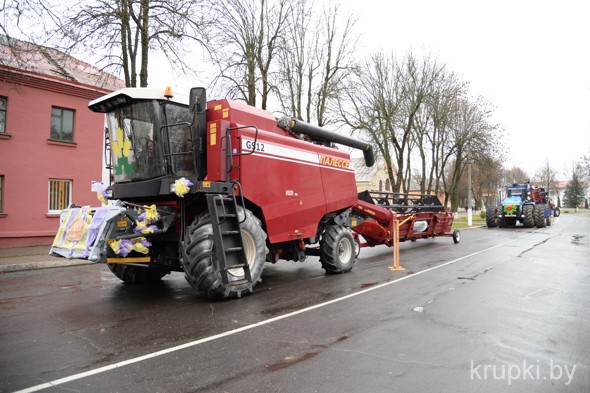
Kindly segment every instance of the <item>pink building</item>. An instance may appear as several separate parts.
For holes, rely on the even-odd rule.
[[[99,205],[96,193],[91,191],[91,182],[102,179],[104,115],[92,112],[86,107],[89,101],[125,86],[124,82],[92,66],[56,50],[20,41],[12,41],[0,36],[0,248],[50,244],[59,226],[59,212],[73,203],[80,205]]]

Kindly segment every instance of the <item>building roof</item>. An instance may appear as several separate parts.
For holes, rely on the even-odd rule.
[[[31,75],[48,77],[55,80],[68,81],[107,91],[112,91],[125,87],[124,81],[87,63],[56,49],[6,37],[0,35],[0,67],[14,69]]]
[[[558,189],[562,189],[566,188],[569,185],[570,181],[571,180],[559,180],[555,182],[555,187]]]
[[[368,182],[372,180],[376,174],[382,164],[382,163],[377,162],[371,167],[366,167],[365,161],[363,157],[352,157],[351,160],[355,171],[356,181],[361,182],[365,181]]]

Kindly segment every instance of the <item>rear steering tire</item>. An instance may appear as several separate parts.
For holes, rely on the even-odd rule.
[[[534,227],[535,223],[534,212],[534,206],[532,205],[525,205],[522,207],[523,215],[523,223],[524,227],[529,228],[530,228]]]
[[[326,229],[320,242],[320,261],[326,272],[332,274],[348,272],[352,269],[355,258],[355,241],[350,231],[339,225],[329,225]]]
[[[546,226],[545,213],[545,206],[542,204],[538,204],[534,206],[534,217],[535,225],[539,228],[543,228]]]

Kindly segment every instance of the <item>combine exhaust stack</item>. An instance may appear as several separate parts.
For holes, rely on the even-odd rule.
[[[348,137],[328,131],[320,127],[298,120],[294,118],[285,116],[278,121],[277,125],[285,130],[310,136],[315,140],[323,142],[332,142],[362,150],[367,167],[370,167],[374,165],[374,154],[371,145],[365,142]]]

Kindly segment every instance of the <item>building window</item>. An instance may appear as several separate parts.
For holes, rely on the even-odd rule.
[[[0,96],[0,134],[6,133],[6,116],[7,102],[7,98],[8,97]]]
[[[383,181],[381,180],[379,180],[379,191],[383,191]]]
[[[4,213],[3,206],[3,201],[4,183],[4,176],[2,175],[0,175],[0,214]]]
[[[73,142],[74,115],[74,111],[69,109],[65,109],[56,107],[52,107],[51,120],[50,139],[53,140],[67,142]]]
[[[66,208],[71,204],[72,184],[72,180],[56,179],[49,179],[49,213],[57,213]]]
[[[391,188],[391,184],[389,179],[386,179],[385,186],[385,191],[390,191]]]

